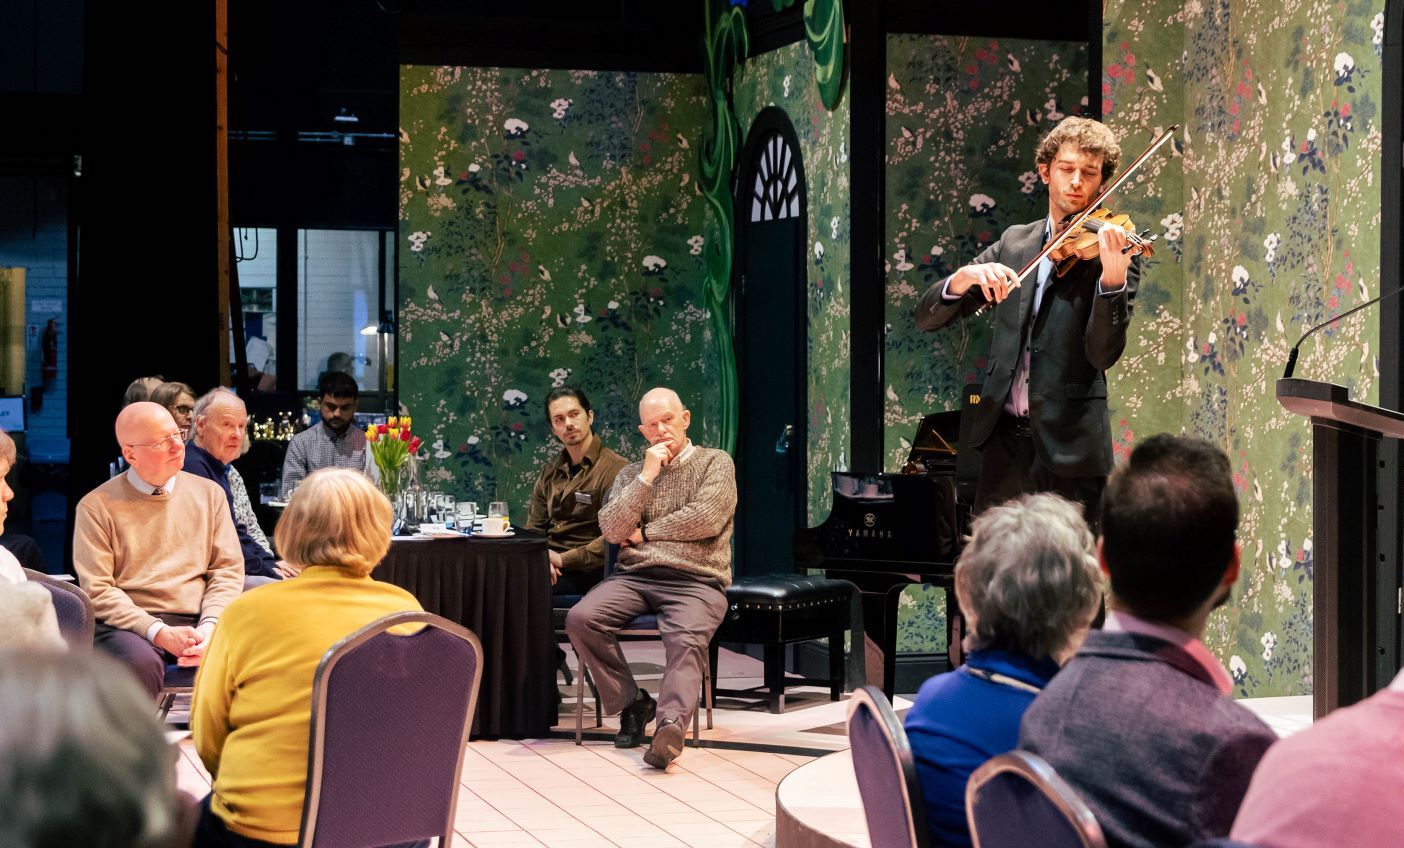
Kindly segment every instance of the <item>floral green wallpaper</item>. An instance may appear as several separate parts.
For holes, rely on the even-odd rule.
[[[845,468],[850,439],[849,408],[849,312],[850,264],[849,105],[845,90],[832,113],[823,106],[815,80],[815,61],[807,44],[800,42],[749,58],[735,78],[734,105],[744,135],[761,110],[772,104],[786,111],[798,137],[807,181],[808,241],[808,386],[807,512],[811,527],[827,518],[831,503],[830,471]]]
[[[642,452],[635,405],[642,392],[657,384],[674,387],[693,411],[692,437],[700,444],[714,444],[717,434],[716,365],[701,297],[704,205],[695,184],[696,150],[707,106],[702,77],[694,75],[405,66],[401,69],[399,344],[400,396],[429,445],[424,475],[432,486],[480,501],[505,497],[516,520],[523,520],[532,483],[542,464],[558,450],[541,407],[551,387],[569,383],[585,388],[595,406],[596,428],[607,445],[632,459]]]
[[[910,448],[909,440],[926,413],[957,408],[962,389],[984,367],[993,313],[931,334],[917,330],[911,313],[922,292],[993,242],[1006,227],[1046,215],[1046,200],[1032,163],[1037,139],[1066,115],[1079,113],[1087,92],[1086,46],[1081,44],[931,35],[890,34],[887,40],[886,260],[885,445],[886,471],[899,470]],[[943,651],[945,647],[944,593],[936,588],[906,589],[899,606],[899,648],[904,651]]]
[[[1378,292],[1382,2],[1257,4],[1232,0],[1109,4],[1104,34],[1103,106],[1108,123],[1124,137],[1148,140],[1157,128],[1183,123],[1174,158],[1164,157],[1124,202],[1129,212],[1161,236],[1161,251],[1139,298],[1130,347],[1113,375],[1115,449],[1123,455],[1136,438],[1163,430],[1199,435],[1222,446],[1232,457],[1242,508],[1243,573],[1232,602],[1212,618],[1206,641],[1228,666],[1243,696],[1303,694],[1311,691],[1312,475],[1309,425],[1281,408],[1273,396],[1288,350],[1305,327],[1344,311]],[[1296,374],[1350,386],[1354,397],[1377,401],[1378,316],[1368,311],[1308,341]]]
[[[1104,31],[1103,114],[1132,158],[1163,128],[1178,122],[1184,129],[1123,191],[1114,205],[1158,237],[1156,257],[1146,264],[1127,352],[1111,373],[1115,453],[1123,458],[1138,437],[1164,431],[1196,434],[1223,446],[1233,459],[1242,505],[1243,574],[1232,601],[1211,619],[1206,641],[1231,670],[1242,696],[1305,694],[1311,690],[1312,503],[1309,426],[1277,405],[1273,391],[1288,349],[1305,327],[1345,310],[1378,292],[1381,4],[1254,3],[1156,0],[1150,4],[1108,3]],[[1036,218],[1043,210],[1027,152],[1054,115],[1076,110],[1083,59],[1079,51],[1034,58],[1015,49],[1050,49],[1018,42],[891,36],[889,42],[888,254],[887,457],[893,465],[904,451],[900,440],[923,410],[950,407],[988,348],[988,328],[975,323],[924,336],[910,327],[909,308],[922,287],[965,260],[1009,223]],[[1378,320],[1370,312],[1308,342],[1297,374],[1341,383],[1369,402],[1377,397]],[[903,621],[903,649],[930,648],[943,623],[914,596]],[[969,86],[1009,99],[966,102]],[[927,85],[959,102],[950,115],[936,110],[948,101],[927,92]],[[1017,65],[1028,82],[1008,79]],[[960,54],[950,61],[932,44]]]

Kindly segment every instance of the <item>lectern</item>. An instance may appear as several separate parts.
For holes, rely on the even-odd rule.
[[[1336,708],[1353,704],[1390,682],[1399,620],[1395,606],[1399,584],[1397,541],[1380,529],[1397,527],[1397,520],[1382,520],[1385,507],[1396,501],[1381,485],[1392,477],[1382,461],[1382,438],[1404,439],[1404,414],[1351,400],[1346,387],[1294,377],[1278,380],[1275,393],[1283,408],[1311,419],[1313,439],[1314,636],[1313,640],[1314,716],[1318,720]]]

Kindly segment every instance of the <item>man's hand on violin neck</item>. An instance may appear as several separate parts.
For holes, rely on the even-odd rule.
[[[1116,226],[1104,226],[1098,233],[1099,257],[1102,265],[1101,282],[1104,290],[1115,290],[1124,286],[1132,259],[1132,252],[1127,250],[1130,243],[1125,230]]]
[[[951,276],[948,286],[948,293],[953,296],[961,296],[974,287],[978,289],[988,303],[1000,303],[1007,298],[1011,290],[1020,286],[1017,271],[1001,263],[983,263],[963,266]]]

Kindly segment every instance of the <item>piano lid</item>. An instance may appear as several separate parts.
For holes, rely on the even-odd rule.
[[[958,452],[955,446],[959,440],[961,412],[957,411],[930,413],[923,418],[914,437],[901,473],[910,474],[930,473],[934,471],[952,469],[957,461]]]

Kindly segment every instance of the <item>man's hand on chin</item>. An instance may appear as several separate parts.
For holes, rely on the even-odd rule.
[[[656,478],[662,469],[667,467],[673,457],[669,444],[665,441],[653,444],[646,450],[644,458],[644,467],[640,475],[651,484]]]

